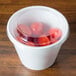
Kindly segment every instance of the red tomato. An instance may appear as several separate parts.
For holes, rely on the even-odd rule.
[[[52,38],[52,39],[59,40],[60,36],[61,38],[62,33],[60,29],[56,28],[51,28],[48,33],[49,33]]]
[[[36,22],[32,24],[31,27],[32,30],[34,34],[39,35],[40,35],[43,30],[43,24],[39,22]]]
[[[35,46],[33,42],[29,42],[29,41],[24,44],[31,46]]]
[[[32,34],[31,30],[28,26],[21,24],[20,23],[17,27],[17,29],[18,33],[19,33],[24,36],[30,36]]]
[[[21,39],[23,38],[19,36],[17,36],[16,39],[20,42],[24,44],[25,44],[25,41]]]
[[[44,46],[50,44],[51,41],[50,41],[48,37],[44,35],[44,36],[39,37],[38,42],[40,43],[38,44]]]
[[[18,36],[15,38],[20,42],[27,45],[31,46],[35,46],[33,42],[28,41],[24,41],[24,39],[22,37]]]

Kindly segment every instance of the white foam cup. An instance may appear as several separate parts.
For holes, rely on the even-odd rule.
[[[12,15],[9,20],[7,24],[7,34],[10,40],[13,44],[21,61],[24,66],[30,69],[35,70],[42,70],[47,68],[51,66],[52,66],[56,59],[60,49],[62,45],[67,38],[68,37],[69,29],[68,23],[66,19],[60,12],[55,9],[49,7],[43,6],[29,6],[31,7],[26,7],[22,9],[19,10]],[[21,43],[15,39],[15,31],[18,23],[21,24],[21,23],[25,23],[27,24],[32,22],[36,22],[37,21],[43,22],[49,25],[51,25],[51,27],[56,27],[60,29],[61,29],[62,33],[62,38],[61,36],[60,40],[53,44],[48,45],[46,46],[36,47],[25,45]]]

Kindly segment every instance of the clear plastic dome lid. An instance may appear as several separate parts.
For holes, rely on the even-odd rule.
[[[16,31],[17,32],[16,39],[20,42],[26,45],[33,46],[44,46],[52,44],[58,41],[60,38],[62,34],[61,30],[57,28],[54,28],[42,22],[32,22],[34,23],[26,24],[17,24]]]

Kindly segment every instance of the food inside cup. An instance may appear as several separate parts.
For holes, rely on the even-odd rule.
[[[55,28],[51,27],[48,25],[44,23],[40,22],[35,22],[30,25],[22,24],[17,24],[17,28],[16,28],[18,35],[16,37],[17,40],[22,43],[26,45],[32,46],[36,47],[34,46],[46,46],[51,44],[51,45],[55,43],[60,39],[62,35],[62,31],[58,28]]]

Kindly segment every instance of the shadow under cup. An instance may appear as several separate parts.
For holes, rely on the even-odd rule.
[[[24,8],[18,11],[11,16],[8,22],[7,27],[7,34],[10,40],[14,45],[20,59],[23,65],[30,69],[37,70],[42,70],[47,68],[53,64],[54,63],[57,56],[60,48],[61,46],[67,38],[68,37],[69,29],[68,23],[66,19],[61,13],[56,10],[55,9],[43,6],[29,6],[31,7]],[[34,47],[25,45],[19,42],[15,39],[15,33],[17,25],[18,24],[27,24],[25,25],[30,24],[34,22],[41,22],[45,23],[49,25],[51,25],[51,27],[53,27],[58,28],[62,30],[62,35],[61,39],[57,42],[51,45],[40,47]]]

